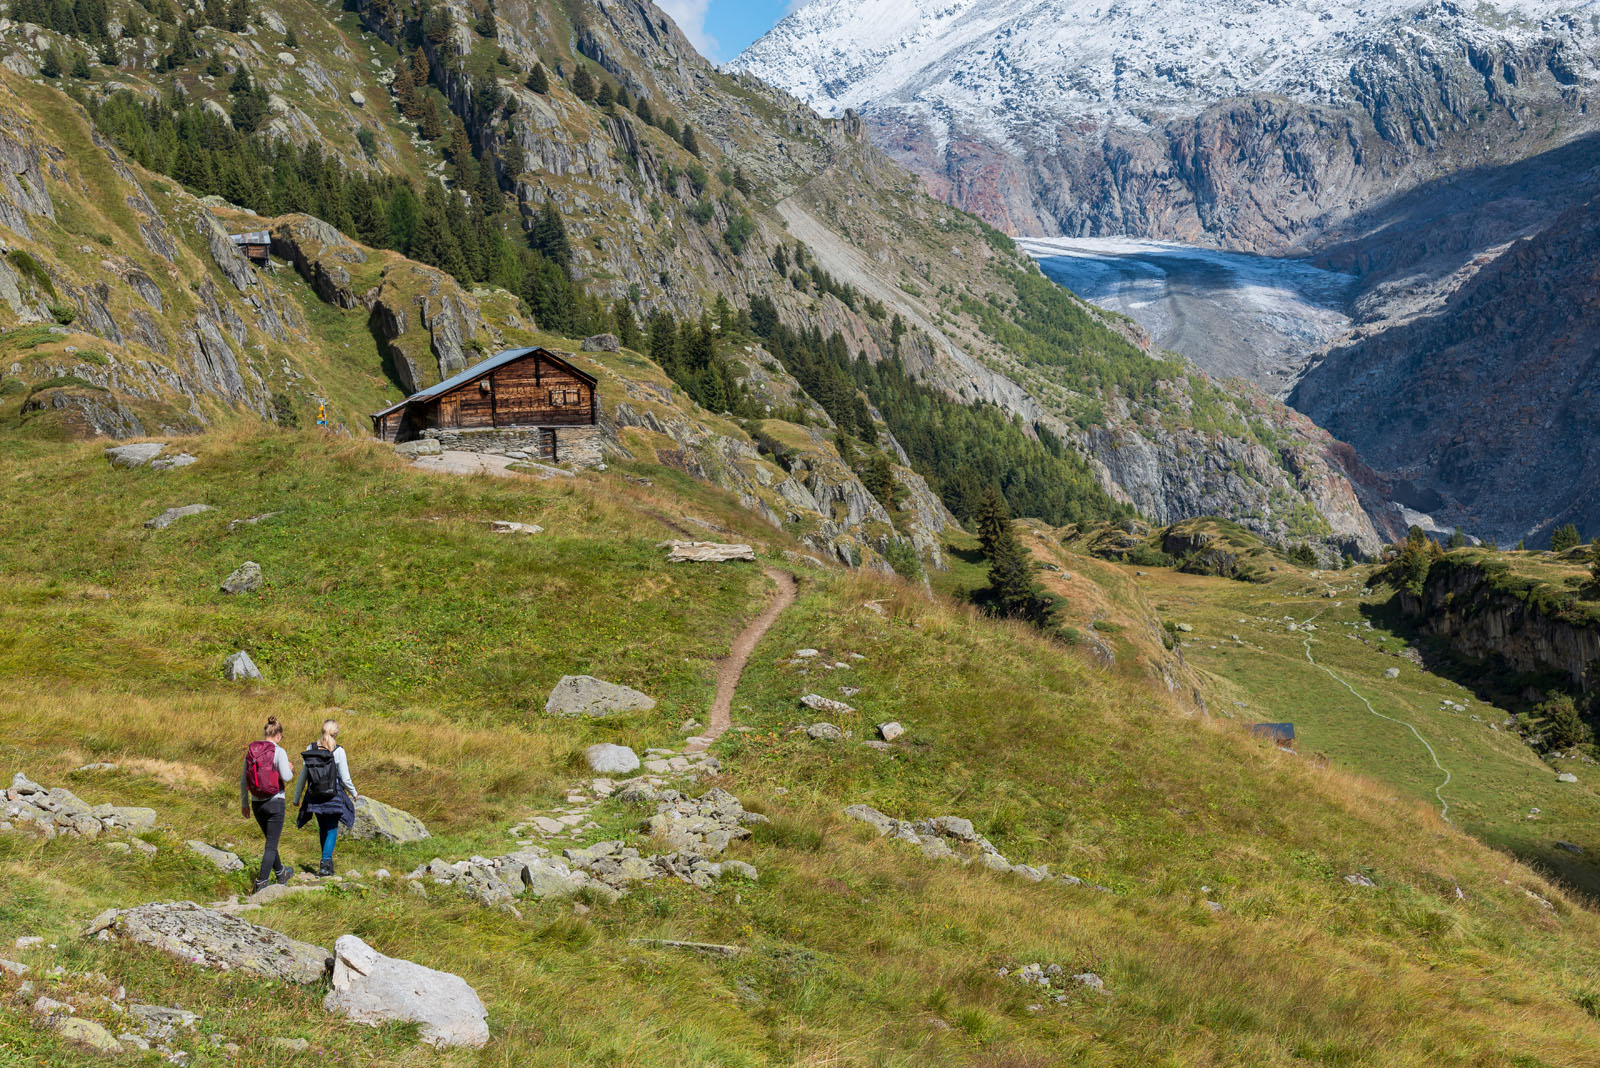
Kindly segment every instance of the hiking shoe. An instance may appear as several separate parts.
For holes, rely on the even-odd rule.
[[[270,884],[271,880],[269,879],[258,879],[254,882],[252,893],[258,893],[265,889]]]
[[[288,885],[295,872],[294,866],[286,866],[278,872],[276,880],[278,885]]]
[[[319,877],[330,877],[334,875],[334,869],[331,861],[325,861],[321,863],[318,873]]]

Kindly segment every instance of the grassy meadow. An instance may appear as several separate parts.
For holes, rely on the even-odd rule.
[[[110,469],[98,447],[6,443],[0,525],[0,771],[70,788],[91,803],[147,804],[160,812],[156,857],[110,853],[98,842],[0,833],[0,940],[38,933],[58,948],[2,952],[30,964],[41,992],[94,994],[95,980],[44,978],[50,966],[105,974],[135,1001],[185,1006],[237,1056],[193,1042],[195,1065],[989,1066],[1574,1066],[1600,1059],[1600,921],[1547,877],[1438,819],[1421,792],[1379,782],[1385,769],[1338,756],[1335,728],[1298,711],[1311,683],[1291,670],[1290,633],[1250,632],[1286,680],[1273,691],[1266,666],[1234,678],[1207,648],[1235,596],[1282,596],[1302,618],[1334,601],[1083,560],[1066,568],[1120,651],[1119,669],[890,578],[803,568],[800,597],[757,649],[736,698],[719,783],[772,821],[729,852],[761,870],[757,884],[646,883],[615,904],[525,900],[521,920],[436,886],[424,898],[370,872],[511,849],[510,824],[558,804],[593,741],[672,746],[712,698],[715,662],[768,595],[759,565],[669,566],[655,543],[712,521],[779,564],[793,544],[721,494],[661,468],[632,465],[570,479],[458,479],[414,471],[379,446],[310,434],[219,434],[182,442],[201,462],[169,473]],[[488,1004],[493,1039],[483,1051],[434,1052],[403,1027],[370,1030],[322,1013],[319,992],[202,970],[151,951],[79,939],[81,925],[104,907],[243,893],[248,877],[220,875],[181,845],[198,837],[258,858],[258,833],[236,813],[238,754],[269,713],[287,721],[295,750],[329,707],[339,709],[358,787],[422,817],[438,837],[412,846],[343,843],[338,864],[370,873],[360,883],[289,897],[248,918],[324,946],[352,931],[380,950],[463,975]],[[1181,649],[1220,692],[1304,724],[1303,747],[1327,750],[1327,762],[1279,753],[1220,716],[1202,717],[1150,677],[1161,646],[1135,624],[1147,606],[1196,626]],[[855,801],[903,818],[965,815],[1007,856],[1108,887],[1105,893],[931,861],[841,815]],[[592,673],[651,692],[658,709],[602,722],[551,720],[541,710],[550,686],[565,673]],[[8,996],[17,980],[0,974],[0,1064],[82,1065],[85,1054],[35,1026]],[[996,973],[1035,961],[1100,975],[1108,994],[1072,986],[1062,1004]],[[801,694],[840,697],[853,687],[843,744],[807,739]],[[658,936],[739,944],[742,956],[719,961],[636,944]],[[246,558],[266,571],[261,593],[227,598],[216,585]],[[259,684],[223,682],[222,658],[245,647],[266,676]],[[202,502],[216,509],[156,532],[141,523],[170,506]],[[909,731],[887,755],[856,744],[892,718]],[[609,801],[600,811],[606,834],[636,824],[648,811]],[[491,518],[541,523],[536,537],[490,534]],[[312,834],[288,832],[286,859],[310,862]],[[85,1013],[117,1029],[115,1014],[80,997]],[[272,1036],[309,1039],[304,1055],[273,1046]],[[229,521],[273,511],[280,515],[229,531]],[[968,561],[940,584],[974,578]]]

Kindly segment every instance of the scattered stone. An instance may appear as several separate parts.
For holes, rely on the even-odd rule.
[[[45,940],[39,936],[24,936],[16,938],[13,946],[17,949],[22,950],[33,948],[43,944]]]
[[[267,519],[275,517],[283,513],[277,511],[273,511],[245,518],[236,519],[229,522],[227,529],[230,533],[243,526],[251,526],[256,525]]]
[[[113,466],[132,468],[143,466],[158,457],[166,447],[165,443],[146,442],[105,448],[105,455]]]
[[[807,694],[800,699],[800,703],[811,710],[836,715],[843,715],[854,714],[856,710],[846,703],[834,700],[815,694]]]
[[[30,970],[28,966],[22,963],[0,958],[0,970],[19,978],[26,975]]]
[[[227,658],[224,669],[225,678],[230,681],[260,680],[262,677],[256,665],[247,652],[241,650],[236,652]]]
[[[256,591],[261,587],[263,580],[262,570],[259,564],[253,561],[247,561],[230,574],[221,584],[220,590],[227,595]]]
[[[135,1004],[128,1007],[128,1011],[140,1024],[144,1037],[153,1041],[169,1043],[175,1041],[182,1031],[194,1031],[200,1020],[199,1015],[180,1008],[141,1004]]]
[[[746,862],[735,860],[726,860],[721,862],[722,876],[726,877],[730,875],[736,875],[754,883],[759,880],[758,870],[752,865]]]
[[[1387,679],[1397,679],[1400,675],[1400,669],[1397,667],[1391,667],[1384,670],[1383,677]]]
[[[1097,974],[1090,972],[1073,975],[1072,979],[1080,985],[1098,992],[1105,993],[1107,989],[1104,982]]]
[[[199,514],[213,510],[211,505],[203,504],[192,504],[184,506],[169,508],[159,515],[145,521],[144,526],[149,529],[162,530],[169,527],[179,519]]]
[[[656,704],[654,699],[635,689],[586,675],[578,676],[564,676],[553,690],[545,706],[545,713],[560,716],[577,716],[602,717],[624,712],[652,710]]]
[[[348,95],[351,103],[358,107],[365,107],[366,99],[363,93],[357,90],[350,90]]]
[[[1193,625],[1186,623],[1179,623],[1175,625],[1175,629],[1183,633],[1192,633],[1194,629]]]
[[[348,835],[354,839],[375,840],[396,843],[409,843],[428,839],[431,835],[421,820],[398,808],[375,800],[368,796],[360,795],[355,802],[355,821]]]
[[[844,732],[836,725],[825,722],[818,722],[806,727],[806,734],[814,740],[834,742],[843,740]]]
[[[116,764],[109,762],[95,762],[81,766],[75,770],[79,772],[94,772],[115,770]]]
[[[104,932],[159,950],[202,967],[220,970],[242,970],[273,979],[302,984],[318,983],[327,973],[328,954],[325,949],[289,938],[282,934],[192,902],[152,903],[123,910],[108,910],[92,921],[84,933],[87,938]]]
[[[410,441],[398,443],[394,446],[395,452],[401,457],[412,459],[427,456],[441,456],[444,450],[440,442],[433,438],[420,438]]]
[[[893,747],[890,743],[880,740],[870,739],[860,742],[862,746],[878,752],[893,752]]]
[[[812,648],[797,649],[794,655],[795,659],[811,659],[820,655],[819,650]]]
[[[608,333],[601,333],[585,338],[580,345],[580,351],[587,352],[606,352],[613,353],[620,352],[621,348],[620,340],[616,335]]]
[[[488,1040],[487,1011],[474,989],[458,976],[399,959],[384,956],[354,935],[344,935],[335,942],[332,986],[323,1004],[326,1010],[375,1027],[388,1022],[414,1022],[420,1024],[420,1038],[438,1047],[482,1047]]]
[[[599,743],[588,748],[584,753],[590,769],[599,774],[625,774],[638,770],[641,766],[639,757],[631,748],[611,743]]]
[[[310,1047],[309,1041],[304,1038],[295,1038],[276,1036],[269,1039],[269,1043],[274,1046],[292,1052],[306,1052]]]
[[[1343,876],[1344,881],[1353,886],[1371,888],[1377,885],[1371,878],[1364,874],[1360,873],[1353,873]]]
[[[704,562],[755,561],[754,548],[747,544],[726,544],[707,542],[674,540],[661,543],[659,547],[669,548],[668,562]]]
[[[1568,841],[1558,840],[1555,844],[1556,848],[1578,855],[1582,855],[1585,851],[1580,845]]]
[[[222,872],[230,872],[243,871],[244,865],[240,858],[234,853],[218,849],[198,840],[189,840],[185,843],[189,851],[198,855],[210,862]]]
[[[629,940],[634,944],[649,946],[655,948],[687,950],[705,955],[729,959],[739,956],[744,952],[743,947],[730,945],[665,939],[646,939]]]
[[[113,1035],[103,1026],[91,1020],[72,1017],[57,1017],[50,1020],[50,1027],[68,1041],[106,1055],[114,1055],[122,1052],[123,1047]]]
[[[155,458],[150,464],[151,469],[161,471],[188,466],[198,462],[197,458],[187,453],[181,453],[175,456]]]
[[[494,520],[489,523],[491,531],[495,533],[508,534],[526,534],[530,535],[542,533],[544,528],[536,524],[527,524],[519,522],[500,520]]]
[[[892,721],[877,725],[877,729],[882,739],[886,742],[891,742],[905,734],[905,729],[897,722]]]
[[[1575,774],[1568,772],[1563,772],[1557,776],[1557,781],[1565,783],[1576,783],[1578,780]]]

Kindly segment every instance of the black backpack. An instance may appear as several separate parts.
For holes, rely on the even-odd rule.
[[[306,777],[306,783],[304,800],[311,802],[331,801],[337,794],[339,782],[338,772],[333,753],[314,744],[302,753]]]

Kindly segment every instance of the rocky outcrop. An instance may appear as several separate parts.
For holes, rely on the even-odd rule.
[[[1520,674],[1558,673],[1587,693],[1600,686],[1600,620],[1582,604],[1575,603],[1570,590],[1553,588],[1529,579],[1518,578],[1503,564],[1447,556],[1430,566],[1420,595],[1405,590],[1398,594],[1403,611],[1417,621],[1422,632],[1442,638],[1454,652],[1468,660],[1502,664]]]
[[[241,970],[272,979],[301,984],[319,983],[327,973],[328,951],[192,902],[145,904],[125,910],[108,910],[90,923],[84,935],[113,937],[152,947],[182,960],[214,970]]]
[[[477,304],[445,273],[410,261],[396,261],[384,270],[381,283],[370,297],[373,329],[386,346],[404,390],[414,393],[460,372],[483,355],[483,348],[468,349],[468,344],[483,334],[496,344],[481,319]]]
[[[277,219],[271,228],[273,254],[290,261],[322,300],[341,308],[352,309],[362,305],[363,296],[353,288],[350,268],[366,264],[367,253],[333,226],[312,216],[297,214]]]
[[[63,835],[86,838],[95,838],[111,833],[136,834],[155,828],[157,814],[153,809],[105,804],[91,805],[63,787],[50,789],[33,782],[20,772],[15,775],[9,788],[0,793],[0,816],[7,824],[35,828],[47,838]]]

